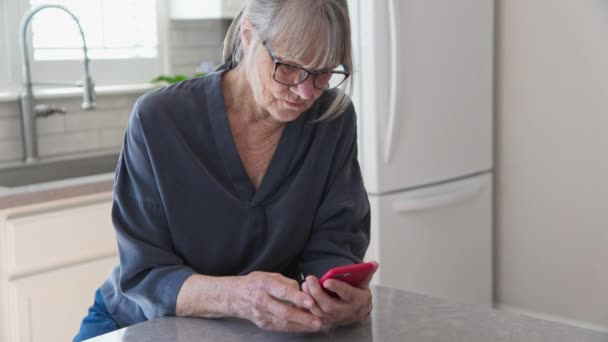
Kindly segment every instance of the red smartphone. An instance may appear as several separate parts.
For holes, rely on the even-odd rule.
[[[319,282],[321,286],[328,294],[336,295],[329,290],[325,289],[324,282],[330,279],[335,279],[343,281],[351,285],[351,286],[358,287],[363,280],[374,270],[374,263],[370,262],[365,262],[367,263],[362,263],[337,267],[333,268],[329,270],[320,278]]]

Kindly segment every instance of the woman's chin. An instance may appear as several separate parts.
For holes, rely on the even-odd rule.
[[[273,119],[279,122],[283,122],[284,123],[296,120],[302,113],[303,112],[302,110],[286,109],[276,110],[272,115]]]

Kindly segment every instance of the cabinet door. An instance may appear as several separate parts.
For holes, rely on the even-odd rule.
[[[10,341],[26,342],[71,341],[77,332],[81,322],[93,302],[95,291],[118,262],[118,258],[112,257],[60,269],[11,281],[9,285],[10,325]]]
[[[9,278],[13,279],[27,275],[86,261],[109,257],[117,254],[117,247],[111,219],[111,198],[105,195],[93,199],[41,206],[23,211],[17,214],[10,214],[6,220],[7,269]]]
[[[462,302],[474,303],[488,306],[492,305],[492,178],[490,174],[444,184],[385,196],[371,196],[373,221],[372,226],[372,246],[368,253],[370,259],[379,259],[380,267],[377,281],[381,285]]]

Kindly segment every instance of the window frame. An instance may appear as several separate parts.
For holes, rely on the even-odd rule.
[[[18,31],[19,21],[15,18],[15,13],[18,13],[19,3],[14,1],[6,0],[0,0],[0,50],[7,52],[0,54],[0,93],[10,93],[19,87],[20,81],[20,74],[21,70],[18,64],[19,59],[18,38],[15,33]]]
[[[155,0],[157,15],[158,53],[156,58],[143,58],[92,60],[90,64],[91,76],[97,86],[108,86],[142,84],[148,83],[155,77],[160,74],[166,73],[169,65],[167,55],[167,32],[169,24],[168,9],[168,4],[166,0]],[[0,0],[0,8],[4,7],[4,18],[0,15],[5,24],[0,26],[0,48],[4,49],[2,43],[4,42],[7,53],[0,57],[0,93],[4,91],[11,93],[19,92],[22,86],[21,73],[21,59],[19,43],[19,28],[21,19],[30,8],[30,0]],[[30,56],[31,72],[33,82],[49,82],[74,83],[82,80],[82,60],[59,60],[35,61]],[[28,29],[28,39],[29,51],[32,51],[31,25]],[[70,88],[66,86],[52,88]]]

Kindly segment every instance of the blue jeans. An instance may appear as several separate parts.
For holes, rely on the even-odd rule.
[[[100,289],[98,289],[95,294],[95,299],[93,304],[89,309],[88,314],[82,321],[78,334],[74,337],[73,342],[78,342],[120,329],[120,327],[116,321],[112,318],[105,305]]]

